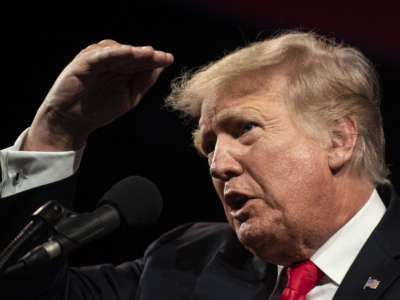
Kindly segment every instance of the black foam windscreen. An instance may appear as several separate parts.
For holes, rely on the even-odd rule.
[[[162,209],[162,197],[160,192],[156,185],[148,179],[140,176],[128,176],[117,183],[108,191],[107,191],[99,201],[97,207],[107,204],[115,207],[118,211],[121,217],[121,221],[129,226],[145,225],[155,222],[160,216]]]

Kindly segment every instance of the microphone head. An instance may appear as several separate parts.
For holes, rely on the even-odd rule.
[[[129,176],[116,183],[110,190],[105,193],[96,206],[106,205],[105,204],[111,205],[117,209],[121,217],[121,221],[129,226],[136,226],[154,223],[160,216],[162,209],[162,197],[160,191],[154,183],[148,179],[140,176]]]

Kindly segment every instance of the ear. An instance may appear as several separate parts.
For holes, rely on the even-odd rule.
[[[335,120],[331,125],[330,138],[331,142],[330,147],[328,154],[328,162],[332,173],[336,173],[351,161],[352,156],[353,156],[358,135],[358,129],[357,124],[354,117],[349,116],[339,120]]]

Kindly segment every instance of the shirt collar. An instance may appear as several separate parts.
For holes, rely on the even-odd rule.
[[[374,189],[369,199],[363,207],[342,227],[325,242],[311,257],[311,261],[316,265],[331,279],[338,285],[340,285],[345,275],[361,249],[385,213],[386,208],[376,190]]]

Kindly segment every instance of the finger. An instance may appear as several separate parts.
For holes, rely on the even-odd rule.
[[[105,39],[97,43],[98,46],[105,47],[119,45],[121,44],[115,41],[116,40],[109,39]]]
[[[89,52],[93,52],[101,48],[104,48],[113,46],[117,46],[121,45],[121,46],[123,45],[114,40],[109,39],[105,39],[97,43],[94,43],[88,46],[79,53],[80,54],[84,54]]]
[[[149,70],[161,67],[166,67],[170,65],[174,62],[174,58],[172,54],[163,51],[155,50],[150,46],[146,46],[144,47],[132,47],[130,52],[126,57],[122,56],[120,61],[117,59],[113,65],[114,68],[119,68],[121,71],[124,70],[128,72],[134,72],[138,71]]]
[[[162,63],[164,65],[170,65],[174,62],[174,58],[172,54],[167,52],[161,51],[156,50],[155,52],[154,50],[153,58],[152,56],[153,61]]]
[[[153,53],[143,52],[147,49],[139,49],[135,48],[137,49],[133,49],[133,55],[125,59],[121,58],[119,62],[116,60],[111,67],[114,70],[118,70],[124,73],[133,73],[147,70],[151,70],[162,67],[163,68],[167,67],[174,62],[174,58],[172,54],[163,51],[155,50],[151,52]]]
[[[155,50],[150,46],[136,47],[111,43],[109,47],[104,47],[92,48],[92,52],[84,56],[91,68],[125,73],[133,73],[145,70],[149,70],[161,67],[166,67],[173,63],[174,59],[172,54],[157,50]],[[102,44],[106,45],[107,41]]]
[[[90,45],[85,48],[81,50],[77,56],[77,57],[82,55],[88,52],[93,51],[93,49],[97,48],[99,46],[96,44],[92,44]]]

